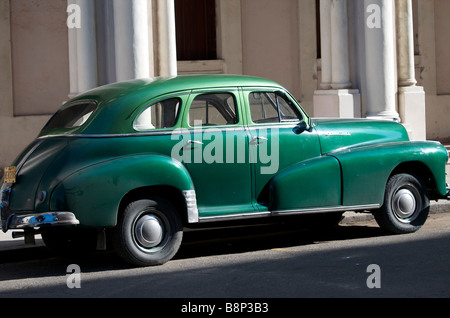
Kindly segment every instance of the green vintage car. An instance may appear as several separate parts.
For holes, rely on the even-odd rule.
[[[290,93],[274,81],[246,76],[199,75],[135,80],[107,85],[91,90],[69,101],[50,119],[39,135],[5,171],[2,186],[1,221],[3,231],[18,230],[14,235],[31,241],[38,232],[48,246],[66,250],[81,246],[91,241],[102,247],[108,234],[118,254],[132,264],[141,266],[163,264],[176,254],[182,241],[184,229],[205,223],[211,226],[222,221],[286,216],[296,214],[340,215],[345,211],[372,212],[380,226],[393,233],[409,233],[418,230],[426,220],[431,199],[446,198],[448,191],[445,179],[445,167],[448,157],[446,149],[438,142],[411,142],[403,126],[395,122],[360,119],[311,119]]]

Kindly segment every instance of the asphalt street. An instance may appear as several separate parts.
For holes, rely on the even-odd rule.
[[[178,299],[177,311],[192,299],[191,305],[200,304],[202,299],[215,299],[219,302],[225,299],[247,299],[260,300],[278,298],[292,299],[314,297],[357,297],[369,298],[390,297],[397,298],[434,297],[450,298],[450,252],[450,213],[445,212],[447,204],[434,208],[435,213],[431,214],[425,226],[417,233],[405,235],[386,235],[371,218],[351,215],[336,229],[324,231],[297,228],[289,224],[285,225],[245,227],[186,233],[184,243],[175,259],[162,266],[142,268],[132,268],[125,264],[112,252],[103,252],[72,259],[57,257],[42,246],[27,249],[17,248],[0,250],[0,298],[36,297],[41,298],[137,298]],[[71,263],[80,271],[72,271]]]

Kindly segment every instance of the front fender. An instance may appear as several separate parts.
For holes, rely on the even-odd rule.
[[[188,172],[180,162],[166,156],[154,154],[143,154],[116,158],[95,164],[82,169],[65,178],[55,188],[50,197],[50,210],[65,210],[73,212],[82,226],[106,227],[115,226],[120,203],[123,197],[132,190],[143,187],[163,185],[173,187],[183,191],[194,190],[192,181]]]
[[[341,163],[343,183],[343,205],[348,206],[366,204],[382,204],[384,199],[385,186],[390,176],[397,167],[405,163],[419,163],[427,167],[431,173],[431,177],[434,179],[438,193],[444,196],[447,192],[446,185],[445,166],[448,159],[448,154],[446,150],[439,142],[402,142],[388,143],[355,148],[351,148],[328,154],[337,158]]]

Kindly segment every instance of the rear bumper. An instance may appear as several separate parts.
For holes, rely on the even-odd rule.
[[[74,214],[70,212],[45,212],[47,213],[27,214],[21,215],[11,214],[6,221],[7,222],[2,222],[2,230],[5,232],[11,229],[26,229],[37,228],[45,226],[57,226],[78,225],[79,223]]]
[[[72,212],[68,212],[60,211],[39,213],[27,212],[18,213],[10,209],[11,184],[3,184],[1,187],[0,215],[1,223],[1,229],[5,232],[11,229],[31,229],[46,226],[58,226],[77,225],[80,223]]]

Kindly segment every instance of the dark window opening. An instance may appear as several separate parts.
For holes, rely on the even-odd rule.
[[[211,60],[217,58],[216,37],[216,23],[215,0],[175,0],[176,35],[177,53],[177,59],[181,61],[186,60]]]

